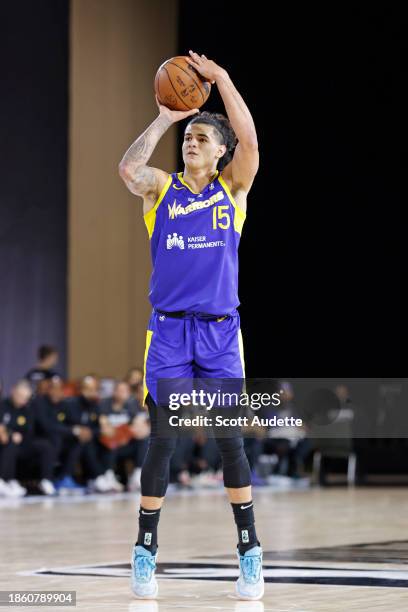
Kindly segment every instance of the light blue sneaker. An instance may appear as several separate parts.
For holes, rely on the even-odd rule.
[[[240,575],[236,583],[236,593],[239,599],[248,600],[257,600],[262,598],[264,594],[264,582],[262,570],[262,549],[260,546],[256,546],[249,550],[242,556],[241,556],[237,550],[237,554],[239,561],[240,571]]]
[[[146,599],[156,599],[158,592],[158,585],[154,573],[155,573],[157,554],[152,555],[150,551],[139,545],[135,545],[133,550],[131,562],[131,583],[133,592],[137,598]]]

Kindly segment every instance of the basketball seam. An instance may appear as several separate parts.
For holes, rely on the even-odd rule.
[[[181,70],[187,74],[194,82],[196,84],[197,88],[201,95],[203,99],[203,104],[205,101],[204,96],[201,91],[200,87],[198,83],[193,76],[189,73],[183,68],[177,64],[173,62],[168,62],[168,63],[176,66]]]
[[[192,110],[192,107],[188,106],[185,102],[179,95],[172,82],[169,74],[166,68],[165,67],[163,68],[166,72],[168,77],[169,82],[171,85],[176,95],[182,103],[186,106],[188,110]]]

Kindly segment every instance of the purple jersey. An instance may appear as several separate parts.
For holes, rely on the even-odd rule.
[[[212,181],[199,193],[194,193],[183,179],[182,173],[174,173],[170,175],[155,205],[144,217],[149,234],[153,267],[149,296],[152,306],[162,311],[182,311],[215,314],[228,314],[234,311],[239,304],[238,291],[238,249],[242,227],[245,220],[245,213],[237,206],[226,183],[217,171]]]

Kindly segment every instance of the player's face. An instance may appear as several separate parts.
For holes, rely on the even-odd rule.
[[[183,147],[182,145],[183,160],[186,167],[190,167],[195,169],[208,167],[212,168],[217,164],[218,160],[224,153],[226,149],[225,145],[220,144],[214,129],[211,125],[195,123],[195,124],[187,126],[184,136]]]

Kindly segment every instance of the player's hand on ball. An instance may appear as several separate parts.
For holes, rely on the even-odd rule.
[[[192,109],[188,111],[178,111],[172,110],[165,106],[160,103],[156,94],[156,102],[160,112],[160,116],[165,116],[173,122],[176,122],[184,119],[199,112],[199,109]]]
[[[186,61],[196,69],[202,76],[213,84],[215,83],[217,76],[221,73],[223,69],[212,60],[209,60],[204,54],[200,55],[190,50],[189,52],[190,58],[186,57]]]

